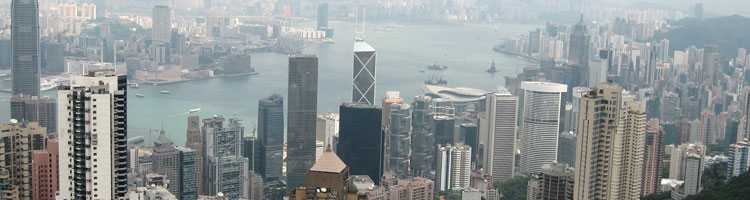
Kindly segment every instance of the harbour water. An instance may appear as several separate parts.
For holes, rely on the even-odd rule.
[[[366,41],[377,50],[377,72],[376,99],[382,99],[385,91],[398,90],[407,102],[412,102],[414,96],[422,94],[419,88],[425,80],[434,75],[441,76],[448,81],[448,87],[469,87],[490,91],[495,91],[504,84],[504,76],[517,74],[527,62],[514,57],[494,52],[492,48],[504,37],[525,33],[541,26],[531,25],[499,24],[499,31],[495,31],[493,26],[431,25],[404,24],[405,28],[396,28],[389,32],[375,32],[375,28],[388,26],[388,23],[370,23],[365,36]],[[179,145],[184,144],[188,115],[198,115],[204,118],[222,114],[225,118],[241,118],[245,127],[245,135],[252,135],[256,123],[258,100],[274,93],[282,94],[286,101],[287,87],[288,55],[273,53],[253,53],[252,58],[252,65],[259,74],[250,76],[218,78],[154,86],[143,84],[138,88],[128,88],[128,137],[144,136],[147,143],[158,137],[158,130],[149,135],[149,129],[164,129],[172,141]],[[353,58],[352,52],[354,31],[353,24],[348,22],[330,22],[335,31],[336,44],[326,43],[305,48],[301,53],[308,54],[318,54],[319,60],[318,113],[324,113],[329,111],[338,112],[338,107],[342,102],[351,101],[351,85]],[[0,123],[6,123],[9,119],[9,93],[0,93]],[[427,66],[437,62],[447,65],[448,69],[441,71],[428,70]],[[492,74],[485,72],[494,60],[499,72]],[[10,88],[10,81],[0,81],[0,88]],[[50,90],[42,94],[56,98],[56,90]],[[202,108],[200,113],[188,113],[193,108]],[[167,89],[171,94],[160,94]],[[135,94],[143,94],[142,99]]]

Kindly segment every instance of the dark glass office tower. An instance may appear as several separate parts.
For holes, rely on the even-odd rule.
[[[255,170],[259,174],[267,181],[264,182],[276,181],[281,178],[283,158],[284,117],[283,102],[283,98],[280,94],[275,94],[260,100],[259,100],[258,123],[258,136],[260,143],[259,152],[255,155],[259,156],[259,161],[261,162]]]
[[[383,173],[384,132],[382,130],[381,116],[382,112],[381,108],[371,105],[363,103],[345,103],[340,106],[340,111],[339,142],[337,146],[337,153],[343,162],[350,167],[350,174],[367,175],[372,179],[375,184],[380,185],[380,181]]]
[[[586,24],[585,26],[583,15],[581,15],[579,22],[575,25],[572,33],[570,37],[569,56],[568,60],[568,64],[571,65],[588,66],[589,49],[589,45],[590,37],[587,31]]]
[[[455,144],[456,139],[455,136],[455,126],[454,128],[455,120],[453,117],[445,115],[438,115],[433,117],[432,122],[432,132],[435,137],[435,143],[445,147],[448,144]]]
[[[12,95],[39,96],[40,87],[39,39],[38,4],[38,0],[12,0],[11,11],[11,46],[12,84]]]
[[[317,56],[313,55],[291,55],[289,58],[288,97],[287,158],[287,189],[290,190],[301,186],[305,186],[306,180],[306,173],[311,168],[315,161],[315,146],[317,111],[318,60]]]
[[[321,28],[328,27],[328,4],[326,3],[322,3],[318,5],[317,26],[317,30],[321,30]]]

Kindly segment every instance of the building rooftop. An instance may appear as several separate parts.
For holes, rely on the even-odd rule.
[[[375,52],[376,50],[371,46],[367,43],[363,41],[356,41],[354,44],[353,52]]]
[[[490,92],[472,88],[462,88],[464,87],[453,88],[431,85],[422,85],[421,88],[422,92],[424,92],[426,96],[442,99],[450,100],[456,102],[464,102],[477,101],[485,98],[485,94]]]
[[[522,82],[520,87],[525,90],[530,91],[538,92],[557,93],[562,93],[567,92],[567,85],[563,84],[548,82],[533,82],[525,81],[523,82]]]
[[[321,172],[336,173],[340,173],[344,171],[347,167],[345,163],[333,152],[331,151],[329,146],[326,150],[315,163],[309,171]]]

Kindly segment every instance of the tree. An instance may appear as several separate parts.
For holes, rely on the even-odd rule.
[[[657,193],[646,196],[641,198],[641,200],[658,200],[671,199],[671,192],[664,192],[660,193]]]
[[[494,188],[498,190],[502,195],[501,200],[509,200],[526,199],[528,182],[532,178],[528,176],[516,176],[511,179],[506,181],[502,183],[495,183]]]
[[[701,199],[722,200],[749,199],[750,195],[750,173],[746,172],[738,176],[733,178],[727,182],[719,181],[714,183],[716,185],[709,185],[705,182],[701,185],[705,188],[698,194],[689,196],[684,200],[697,200]],[[723,167],[726,168],[726,164],[713,164],[704,174],[704,179],[710,178],[711,179],[719,179],[723,173],[714,173],[712,168],[719,168]],[[718,177],[715,176],[718,174]]]

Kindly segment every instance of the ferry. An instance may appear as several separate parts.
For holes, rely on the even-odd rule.
[[[58,86],[57,81],[57,79],[46,79],[48,80],[43,80],[41,84],[40,85],[40,90],[43,91],[47,91],[55,88]]]
[[[387,28],[403,28],[406,26],[395,24],[391,24],[387,26],[389,27]]]
[[[189,113],[191,113],[201,112],[203,110],[200,108],[194,108],[196,109],[191,109],[190,108]]]
[[[428,69],[433,70],[444,70],[448,68],[446,65],[437,63],[436,61],[433,65],[428,66]]]
[[[375,31],[384,32],[390,32],[393,30],[390,28],[375,28]]]
[[[170,94],[171,92],[167,90],[163,90],[159,92],[162,94]]]
[[[129,83],[128,85],[132,88],[139,88],[139,84],[137,83]]]
[[[141,98],[146,97],[142,94],[137,94],[134,96]]]
[[[327,44],[334,44],[337,42],[331,38],[327,38],[326,40],[325,38],[322,42],[322,43]]]

